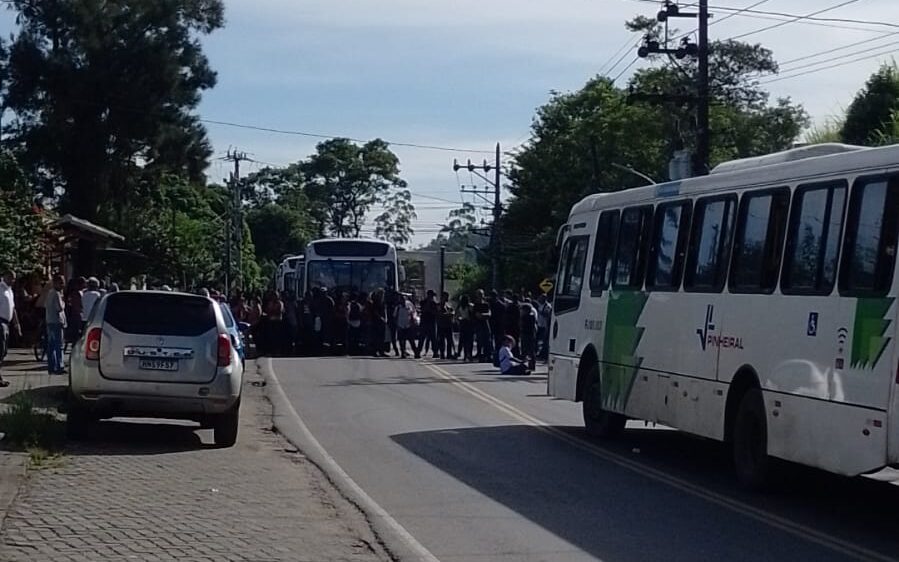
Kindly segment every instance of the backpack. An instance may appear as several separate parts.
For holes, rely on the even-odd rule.
[[[360,307],[359,303],[354,301],[350,306],[348,320],[354,321],[361,320],[362,316],[361,305]]]

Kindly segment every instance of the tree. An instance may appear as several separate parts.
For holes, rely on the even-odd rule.
[[[193,110],[198,106],[201,92],[214,86],[216,77],[203,53],[198,36],[207,34],[224,24],[222,0],[163,0],[135,2],[96,0],[57,1],[11,0],[10,7],[17,12],[18,31],[3,62],[9,75],[4,107],[12,111],[15,117],[5,128],[9,143],[18,152],[29,180],[47,197],[59,199],[60,209],[91,221],[105,219],[131,197],[143,175],[158,179],[169,172],[201,182],[211,151],[205,130]],[[85,243],[79,250],[78,268],[89,269],[93,246]]]
[[[885,64],[867,80],[865,86],[856,96],[848,109],[841,133],[842,142],[865,146],[882,144],[884,136],[889,136],[892,128],[894,114],[899,108],[899,66],[894,62],[889,64]]]
[[[358,237],[366,221],[366,215],[376,206],[382,206],[385,212],[376,219],[376,233],[395,241],[405,242],[410,239],[413,232],[411,221],[415,216],[406,182],[399,176],[399,160],[384,141],[376,139],[360,146],[347,139],[338,138],[319,143],[316,148],[316,153],[300,164],[300,168],[305,178],[305,192],[315,210],[324,220],[324,229],[334,235],[344,237]]]
[[[286,255],[295,255],[303,253],[306,244],[314,237],[314,233],[307,220],[307,216],[288,207],[273,203],[269,203],[262,206],[248,210],[246,218],[256,250],[256,258],[259,263],[280,263]]]
[[[34,271],[41,263],[44,229],[40,214],[33,206],[25,178],[14,157],[6,151],[0,154],[0,268],[12,268],[20,272],[27,271]]]
[[[572,93],[553,93],[549,101],[537,110],[530,138],[516,154],[508,174],[512,196],[502,220],[503,269],[507,286],[530,287],[553,272],[556,264],[555,241],[558,228],[565,222],[573,204],[588,194],[645,185],[646,180],[621,168],[626,165],[659,181],[667,178],[669,161],[675,151],[696,145],[695,109],[687,96],[661,105],[653,100],[645,101],[629,93],[695,94],[696,62],[689,59],[636,72],[626,89],[616,87],[608,77],[593,77],[582,89]],[[754,156],[789,148],[809,121],[802,107],[782,98],[770,104],[768,94],[759,88],[753,77],[778,71],[771,52],[758,45],[749,45],[730,40],[713,43],[710,64],[712,106],[710,113],[712,144],[712,165],[726,160]],[[637,18],[629,26],[662,38],[663,30],[654,20]]]

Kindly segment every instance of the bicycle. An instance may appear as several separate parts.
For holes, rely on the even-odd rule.
[[[47,332],[45,323],[41,321],[38,333],[39,334],[33,346],[33,352],[35,360],[39,362],[42,362],[46,360],[47,348]]]

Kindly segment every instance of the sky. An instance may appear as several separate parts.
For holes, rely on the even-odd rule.
[[[623,22],[639,14],[653,16],[662,4],[644,0],[368,0],[225,0],[227,26],[202,39],[206,53],[218,75],[218,86],[204,93],[199,113],[206,119],[326,135],[440,146],[461,150],[432,150],[393,146],[418,209],[414,246],[432,239],[449,210],[461,204],[460,185],[484,187],[484,180],[452,170],[453,159],[490,160],[497,141],[507,151],[527,140],[535,109],[547,101],[551,91],[574,91],[602,70],[624,83],[633,71],[649,63],[641,60],[625,70],[636,56],[632,46],[638,38],[624,28]],[[713,17],[709,35],[713,40],[732,37],[778,23],[743,14],[725,19],[729,12],[715,6],[741,8],[757,4],[757,10],[807,15],[842,3],[846,5],[817,16],[893,23],[896,27],[830,22],[818,25],[793,23],[743,38],[772,49],[777,60],[786,61],[871,39],[858,46],[781,66],[785,79],[765,84],[774,98],[787,96],[804,105],[817,124],[840,114],[873,71],[899,50],[899,0],[711,0]],[[235,146],[258,162],[244,163],[243,173],[268,165],[283,165],[309,156],[321,139],[206,124],[218,158]],[[216,159],[208,171],[211,182],[227,177],[229,163]],[[0,31],[8,35],[14,27],[8,14],[0,24]],[[684,31],[691,29],[692,19],[676,23]],[[792,76],[808,70],[819,70],[803,76]]]

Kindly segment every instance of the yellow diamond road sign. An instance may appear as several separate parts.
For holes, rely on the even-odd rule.
[[[547,278],[542,281],[539,285],[539,288],[545,293],[549,293],[553,289],[554,285],[551,279]]]

